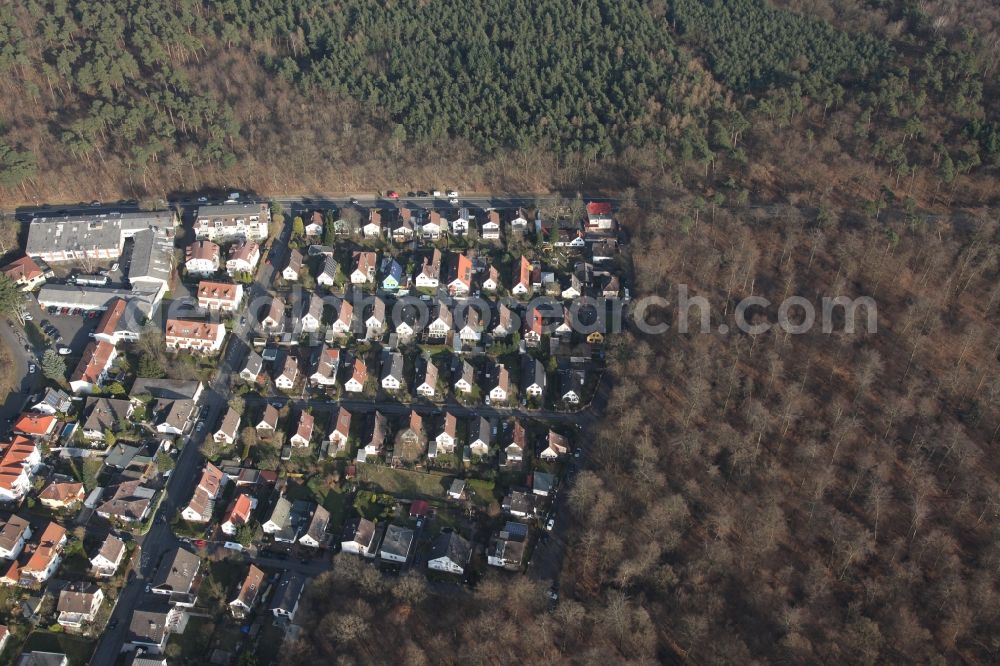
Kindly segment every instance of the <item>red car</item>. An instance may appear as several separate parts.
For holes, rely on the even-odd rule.
[[[202,539],[198,539],[193,542],[195,546],[200,548],[205,546],[206,545],[206,541]]]
[[[387,196],[391,199],[396,200],[400,199],[400,195],[395,191],[390,191]]]

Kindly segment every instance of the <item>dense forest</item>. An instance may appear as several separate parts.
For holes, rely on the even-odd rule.
[[[827,0],[710,2],[703,0],[497,0],[453,1],[280,0],[238,1],[27,0],[0,6],[0,197],[7,201],[154,196],[176,191],[235,186],[267,193],[347,191],[353,189],[424,189],[445,183],[464,189],[531,190],[688,189],[737,204],[742,200],[885,205],[886,191],[922,206],[980,205],[994,200],[1000,145],[995,76],[1000,32],[988,2],[970,16],[950,2]]]

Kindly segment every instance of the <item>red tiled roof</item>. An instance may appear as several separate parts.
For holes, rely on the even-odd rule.
[[[98,324],[95,334],[114,335],[118,329],[118,325],[121,318],[125,311],[127,303],[124,299],[119,298],[115,298],[102,316]]]
[[[233,301],[236,299],[237,285],[233,284],[209,281],[200,281],[198,289],[198,298],[219,299]]]
[[[591,202],[586,205],[587,213],[591,215],[610,215],[612,211],[612,205],[608,202]]]
[[[33,413],[23,413],[13,427],[17,431],[29,435],[46,435],[50,433],[55,425],[56,417],[53,415],[48,415]]]
[[[41,269],[31,257],[25,256],[3,267],[0,271],[8,278],[16,282],[20,280],[31,280],[42,275]]]
[[[168,319],[166,326],[166,336],[175,338],[192,339],[211,341],[217,338],[219,327],[222,324],[201,321],[197,321],[173,319]]]

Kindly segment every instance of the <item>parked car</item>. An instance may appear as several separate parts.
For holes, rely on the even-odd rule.
[[[551,532],[554,528],[555,522],[554,516],[547,521],[546,526],[546,530]]]
[[[400,195],[395,191],[390,191],[387,196],[391,199],[396,200],[400,199]]]
[[[37,368],[38,367],[34,364],[29,364],[29,374],[32,374],[36,372]]]
[[[59,355],[68,355],[72,353],[72,349],[68,347],[62,346],[63,347],[59,347],[58,352]]]
[[[29,313],[24,313],[22,318],[26,321],[32,321],[33,319],[33,315]]]

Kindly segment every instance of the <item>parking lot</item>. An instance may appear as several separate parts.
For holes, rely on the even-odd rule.
[[[101,317],[102,312],[95,312],[76,314],[64,313],[60,310],[53,313],[40,307],[35,299],[30,299],[26,304],[26,310],[32,317],[31,321],[39,330],[43,330],[53,349],[63,346],[71,348],[73,356],[79,356],[90,339],[90,335],[94,332]],[[50,333],[53,326],[63,340],[57,343],[58,337]],[[49,327],[49,331],[44,330]]]

